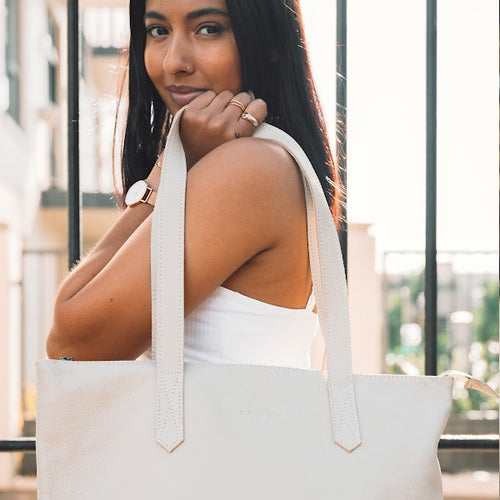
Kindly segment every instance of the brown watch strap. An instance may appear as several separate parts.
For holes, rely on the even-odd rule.
[[[149,204],[154,207],[156,202],[157,194],[157,192],[152,189],[152,188],[148,186],[148,190],[144,199],[140,201]]]

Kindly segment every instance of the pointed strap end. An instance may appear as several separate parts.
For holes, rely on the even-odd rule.
[[[362,442],[359,436],[357,439],[354,435],[351,439],[345,439],[345,436],[341,436],[340,435],[339,440],[335,439],[335,444],[337,445],[347,452],[351,452],[358,448],[361,444]]]
[[[331,415],[331,423],[333,431],[334,442],[346,451],[351,452],[358,448],[362,442],[353,384],[342,385],[328,384],[329,392]]]
[[[184,436],[182,434],[178,436],[175,436],[173,440],[169,440],[165,438],[167,437],[163,435],[158,435],[156,441],[157,439],[157,443],[170,453],[176,449],[184,440]]]

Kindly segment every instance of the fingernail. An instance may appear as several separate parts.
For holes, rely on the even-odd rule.
[[[251,91],[248,92],[250,96],[252,99],[253,100],[255,100],[255,96],[253,92],[254,91],[249,90]]]

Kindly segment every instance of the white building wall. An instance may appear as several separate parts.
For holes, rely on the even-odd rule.
[[[385,341],[383,331],[383,311],[382,296],[383,292],[381,276],[376,273],[375,262],[375,239],[369,235],[370,224],[349,224],[348,261],[348,278],[350,313],[352,351],[353,355],[353,372],[358,373],[383,373],[384,363]]]
[[[384,366],[383,314],[382,307],[382,284],[381,277],[375,272],[375,240],[368,234],[369,224],[349,224],[348,259],[348,283],[353,369],[354,373],[382,373]],[[323,338],[318,335],[314,339],[311,351],[311,368],[319,370],[322,366],[325,345]]]
[[[21,277],[19,257],[21,253],[21,239],[11,230],[7,224],[0,222],[0,436],[11,437],[20,436],[19,424],[21,420],[20,406],[21,396],[21,345],[20,282]],[[2,453],[0,457],[0,489],[8,487],[11,483],[15,468],[15,456],[10,453]]]
[[[19,26],[20,100],[20,127],[5,111],[5,105],[0,108],[0,326],[0,438],[12,438],[22,436],[23,366],[22,350],[23,346],[22,279],[23,248],[25,237],[33,226],[38,208],[40,191],[46,182],[48,169],[48,157],[47,124],[44,118],[48,97],[48,79],[47,62],[44,53],[47,15],[44,0],[19,0],[20,20]],[[0,453],[0,490],[12,487],[20,454]],[[0,28],[0,48],[2,55],[0,62],[0,85],[5,85],[5,42],[4,23]],[[5,17],[5,1],[0,0],[0,14]]]

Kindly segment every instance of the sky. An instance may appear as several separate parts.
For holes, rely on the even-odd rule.
[[[348,142],[347,152],[348,192],[348,219],[353,222],[372,223],[370,233],[375,237],[378,256],[388,250],[423,250],[425,246],[425,197],[426,3],[421,0],[349,0],[347,8],[348,24],[347,28]],[[439,0],[438,5],[438,111],[437,164],[438,178],[437,239],[438,251],[498,250],[499,139],[498,134],[499,107],[498,100],[498,2],[494,0],[469,1],[463,0]],[[314,76],[327,118],[332,145],[335,120],[335,2],[331,0],[301,0],[302,9]],[[498,259],[493,257],[494,268],[498,269]]]

